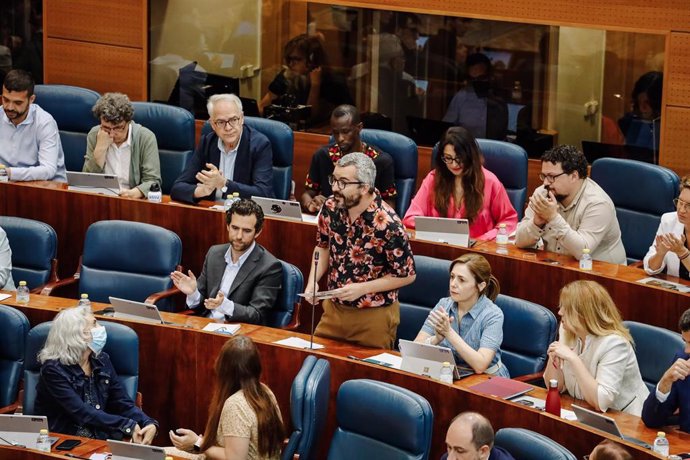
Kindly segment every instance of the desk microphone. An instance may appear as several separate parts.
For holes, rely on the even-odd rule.
[[[313,288],[312,293],[314,298],[312,300],[311,323],[310,345],[309,348],[313,350],[313,342],[315,326],[315,305],[317,300],[316,298],[317,276],[318,270],[319,252],[315,251],[313,256],[314,260],[314,269]]]

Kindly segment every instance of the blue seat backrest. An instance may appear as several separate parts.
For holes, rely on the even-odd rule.
[[[168,195],[174,182],[184,169],[192,155],[195,147],[195,121],[193,115],[187,110],[176,106],[147,102],[133,102],[134,112],[134,121],[144,126],[153,132],[156,137],[159,151],[162,183],[162,192]]]
[[[290,196],[294,156],[294,133],[285,123],[262,118],[245,116],[245,124],[265,135],[270,140],[273,157],[273,186],[275,198],[287,200]],[[203,125],[201,135],[209,134],[212,130],[208,121]]]
[[[137,334],[129,327],[118,323],[99,321],[107,330],[107,340],[104,350],[108,355],[128,396],[135,402],[138,389],[139,361],[139,342]],[[44,322],[33,327],[28,333],[25,357],[23,413],[27,415],[37,414],[34,407],[36,395],[36,386],[39,380],[41,364],[37,360],[38,354],[43,348],[53,322]]]
[[[675,353],[683,351],[685,344],[679,333],[663,328],[632,321],[624,321],[625,326],[629,329],[635,344],[635,353],[642,378],[651,392],[655,391],[655,387],[665,372],[672,364]]]
[[[324,359],[317,359],[311,355],[305,359],[301,369],[293,381],[290,394],[290,407],[293,430],[289,437],[288,443],[280,457],[284,460],[292,460],[294,454],[299,454],[300,460],[312,460],[316,458],[316,453],[327,416],[330,392],[330,363]]]
[[[495,440],[495,445],[501,447],[506,450],[513,456],[515,460],[577,460],[575,456],[567,449],[558,443],[538,433],[526,429],[518,428],[503,428],[496,433]]]
[[[382,130],[370,129],[363,129],[361,132],[361,140],[391,155],[393,159],[396,184],[398,196],[396,202],[396,213],[402,218],[406,212],[416,188],[418,157],[418,152],[417,145],[409,138],[401,134]]]
[[[271,327],[280,328],[287,326],[292,321],[295,304],[301,300],[298,294],[302,292],[304,285],[303,275],[297,267],[287,262],[281,261],[282,269],[282,281],[280,290],[273,309],[267,313],[266,324]]]
[[[65,157],[65,166],[68,171],[82,171],[87,145],[87,135],[91,128],[100,123],[92,114],[92,108],[100,97],[99,93],[85,88],[63,85],[36,85],[34,90],[37,104],[53,116],[57,124]]]
[[[501,346],[502,360],[512,378],[539,372],[546,366],[548,346],[555,340],[557,329],[557,320],[553,313],[545,307],[522,299],[500,294],[494,302],[504,312],[503,341]],[[529,334],[524,333],[529,330]]]
[[[616,212],[622,235],[622,239],[629,262],[641,260],[654,240],[662,214],[674,211],[673,199],[678,195],[680,180],[674,172],[664,167],[634,160],[611,158],[601,158],[593,162],[591,169],[591,177],[610,197],[616,208]],[[634,190],[630,187],[634,183]]]
[[[80,293],[87,293],[92,301],[109,303],[108,297],[113,296],[143,302],[149,295],[172,288],[172,282],[169,275],[181,263],[182,243],[177,234],[164,228],[149,224],[127,221],[111,220],[95,222],[87,230],[84,245],[79,285]],[[169,310],[170,306],[162,303],[159,308]]]
[[[341,385],[337,395],[337,427],[332,439],[328,454],[328,460],[367,458],[380,460],[399,459],[417,459],[422,460],[428,458],[432,435],[433,419],[432,408],[426,399],[406,389],[390,384],[378,381],[364,379],[346,381]],[[361,456],[366,451],[366,457]]]
[[[48,224],[34,220],[16,217],[0,216],[0,226],[6,232],[12,253],[12,276],[16,286],[20,280],[26,281],[29,288],[33,289],[42,286],[48,282],[52,273],[53,261],[56,257],[57,251],[57,236],[55,230]]]
[[[503,185],[513,206],[517,212],[519,221],[523,216],[527,196],[528,178],[528,157],[526,152],[521,146],[501,141],[486,139],[477,139],[477,143],[484,158],[484,167],[495,174]],[[432,148],[432,156],[431,169],[435,167],[438,156],[439,143]]]
[[[10,405],[16,401],[23,368],[27,336],[29,331],[29,321],[23,313],[11,307],[0,305],[0,350],[0,408]]]
[[[449,273],[450,261],[426,256],[414,255],[416,275],[415,283],[402,287],[399,292],[400,312],[400,323],[397,330],[397,339],[414,340],[430,312],[440,299],[449,295]]]

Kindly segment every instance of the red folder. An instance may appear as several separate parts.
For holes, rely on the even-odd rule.
[[[525,383],[501,377],[493,377],[488,380],[472,386],[468,388],[480,393],[499,397],[505,399],[510,399],[519,396],[532,390],[533,386]]]

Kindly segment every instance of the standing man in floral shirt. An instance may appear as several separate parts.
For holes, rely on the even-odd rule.
[[[393,159],[391,155],[363,142],[360,135],[363,127],[358,110],[353,105],[340,105],[333,110],[330,121],[332,135],[335,143],[320,147],[314,154],[311,161],[305,184],[305,191],[300,199],[304,212],[317,213],[326,200],[332,193],[332,189],[328,181],[328,176],[333,173],[336,163],[344,156],[353,152],[362,152],[373,160],[376,169],[375,178],[375,185],[378,189],[382,198],[394,209],[397,196]]]
[[[333,190],[333,195],[325,201],[318,220],[318,228],[315,252],[319,261],[317,273],[312,266],[307,283],[307,300],[314,302],[314,285],[327,273],[327,287],[332,297],[323,301],[323,314],[314,335],[343,340],[365,346],[389,349],[393,348],[400,317],[398,289],[415,281],[416,276],[413,256],[406,233],[400,219],[389,205],[385,203],[375,185],[376,169],[373,160],[363,153],[352,153],[340,158],[328,180]]]

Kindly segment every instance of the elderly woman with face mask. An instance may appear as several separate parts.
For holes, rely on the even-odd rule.
[[[50,431],[98,439],[116,439],[131,438],[135,443],[150,444],[157,431],[157,422],[140,410],[127,394],[120,382],[108,355],[102,352],[107,339],[106,328],[98,323],[87,307],[76,307],[61,311],[55,319],[48,335],[44,348],[39,352],[38,359],[41,364],[35,407],[37,414],[47,415]]]

